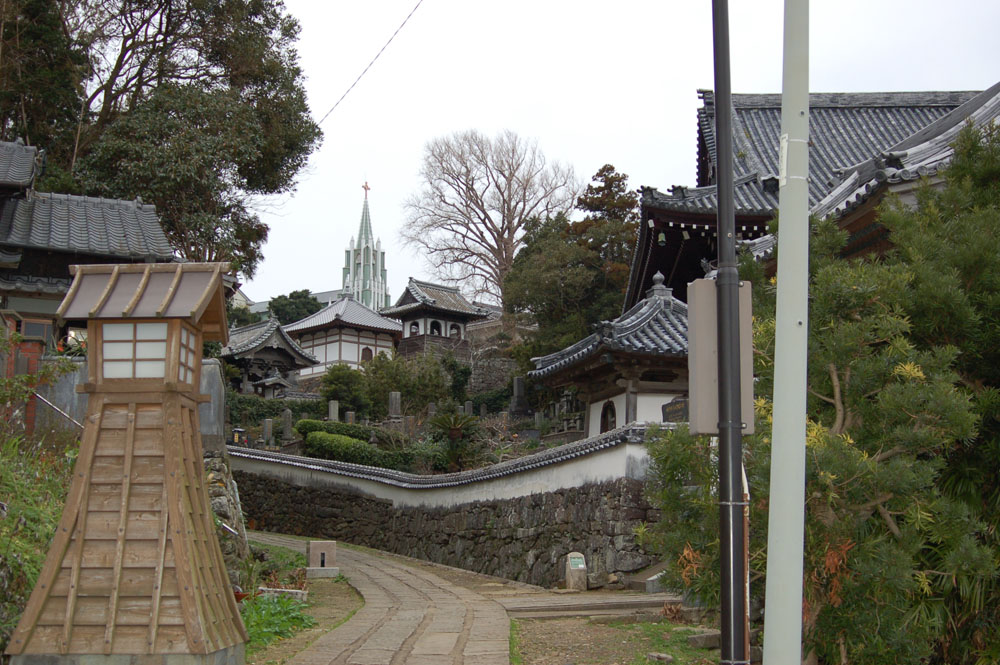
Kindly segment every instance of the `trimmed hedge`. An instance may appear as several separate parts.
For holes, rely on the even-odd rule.
[[[306,437],[313,432],[323,432],[340,435],[367,442],[371,440],[373,433],[378,441],[378,435],[375,429],[367,426],[333,421],[325,421],[308,419],[298,420],[294,427],[301,436]]]
[[[306,436],[302,451],[310,457],[403,471],[408,471],[412,466],[415,457],[411,452],[403,450],[391,451],[383,450],[363,441],[339,434],[333,434],[322,431],[312,431]]]

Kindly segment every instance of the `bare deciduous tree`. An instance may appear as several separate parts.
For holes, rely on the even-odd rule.
[[[405,242],[424,251],[428,261],[443,279],[469,288],[477,295],[486,295],[503,302],[503,282],[522,243],[525,222],[535,216],[543,217],[570,211],[580,188],[571,167],[547,162],[536,141],[523,139],[510,130],[502,132],[492,139],[473,130],[431,140],[426,146],[421,175],[424,181],[424,188],[406,201],[409,223],[401,235]]]

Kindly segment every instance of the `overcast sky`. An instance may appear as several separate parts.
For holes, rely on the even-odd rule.
[[[303,288],[316,292],[341,288],[345,246],[358,230],[366,180],[373,228],[385,251],[391,299],[397,299],[410,276],[434,280],[424,260],[399,242],[406,198],[420,189],[419,169],[427,140],[471,128],[492,135],[505,128],[537,141],[548,159],[569,164],[584,183],[606,162],[630,176],[629,187],[691,185],[695,182],[697,88],[713,88],[711,0],[619,0],[615,2],[579,0],[425,0],[360,82],[321,126],[325,136],[292,194],[268,202],[262,216],[271,228],[261,267],[242,289],[255,302]],[[811,4],[810,89],[815,92],[929,90],[981,90],[1000,80],[1000,4],[992,0],[814,0]],[[416,0],[322,1],[284,0],[302,27],[298,48],[313,117],[321,119],[357,77],[416,4]],[[780,92],[782,1],[776,0],[730,2],[733,92]]]

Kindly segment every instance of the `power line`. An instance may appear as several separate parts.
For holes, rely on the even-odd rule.
[[[323,117],[319,120],[317,124],[321,124],[337,107],[356,85],[389,45],[423,2],[423,0],[418,0],[415,6],[385,44],[368,64],[357,78]]]

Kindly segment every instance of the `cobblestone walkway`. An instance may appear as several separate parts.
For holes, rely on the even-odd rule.
[[[509,620],[503,606],[491,599],[422,570],[389,558],[338,547],[337,566],[364,598],[365,604],[350,620],[316,640],[312,645],[289,661],[292,665],[509,665]],[[305,552],[305,541],[270,534],[256,533],[251,538]]]

